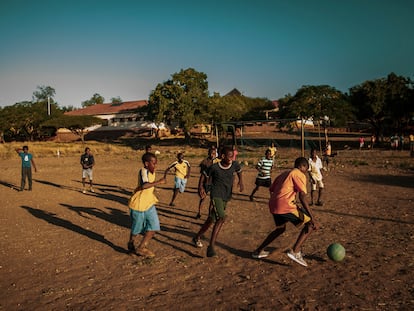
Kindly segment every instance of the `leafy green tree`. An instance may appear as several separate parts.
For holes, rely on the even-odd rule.
[[[350,101],[356,111],[357,118],[360,120],[367,120],[372,126],[377,136],[381,138],[383,137],[386,124],[391,122],[392,128],[400,132],[404,125],[408,123],[413,114],[412,96],[413,88],[413,84],[410,79],[390,73],[387,77],[374,80],[366,81],[359,85],[355,86],[350,89]]]
[[[103,104],[105,100],[100,94],[96,93],[88,100],[83,101],[81,105],[82,105],[83,108],[94,105],[99,104]]]
[[[33,102],[47,102],[49,98],[53,103],[54,101],[54,97],[56,93],[55,89],[49,86],[45,86],[41,85],[43,86],[38,86],[36,91],[33,92],[33,97],[32,95]]]
[[[56,132],[58,128],[66,128],[76,135],[78,135],[84,143],[84,137],[86,133],[85,128],[95,125],[101,124],[105,121],[97,117],[89,116],[73,116],[61,115],[61,116],[47,120],[42,125],[42,127],[47,128],[54,128]]]
[[[123,102],[121,98],[118,96],[116,97],[112,97],[111,99],[111,103],[114,104],[119,104]]]
[[[279,113],[281,118],[290,119],[300,118],[307,119],[312,118],[315,120],[323,120],[326,116],[336,124],[334,125],[344,125],[348,119],[352,118],[352,108],[347,99],[346,95],[332,87],[327,85],[321,85],[319,86],[304,86],[298,90],[294,96],[288,95],[279,101]]]
[[[206,118],[206,114],[208,102],[208,88],[207,75],[192,68],[188,68],[172,75],[172,79],[157,85],[156,89],[151,92],[149,99],[149,116],[158,122],[163,121],[170,125],[172,121],[177,121],[184,131],[187,140],[190,136],[190,129],[196,124]]]

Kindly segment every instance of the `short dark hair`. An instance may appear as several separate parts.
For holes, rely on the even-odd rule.
[[[225,155],[229,152],[233,152],[233,149],[231,147],[227,146],[223,147],[221,150],[221,154],[224,155]]]
[[[85,153],[89,150],[91,149],[88,147],[85,148]]]
[[[145,162],[150,162],[151,160],[151,158],[156,158],[155,154],[154,154],[150,152],[147,152],[143,154],[142,159],[142,161],[145,165]]]
[[[299,157],[295,160],[294,167],[297,168],[298,168],[303,165],[308,166],[309,166],[309,163],[307,159],[303,157]]]
[[[24,145],[22,149],[25,150],[25,149],[28,150],[29,149],[27,145],[25,145],[25,147]]]

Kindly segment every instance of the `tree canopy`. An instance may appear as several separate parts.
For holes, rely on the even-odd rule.
[[[103,102],[105,101],[104,97],[97,93],[95,93],[91,98],[82,102],[81,104],[83,108],[94,105],[99,104],[105,103]]]
[[[414,116],[414,106],[412,102],[414,98],[413,83],[410,79],[390,73],[387,77],[369,81],[366,81],[359,85],[355,86],[350,89],[350,101],[356,111],[359,120],[367,120],[373,127],[378,137],[384,135],[385,125],[387,124],[393,129],[397,131],[402,132],[404,128]]]
[[[294,96],[288,95],[279,101],[279,112],[281,118],[300,118],[307,119],[312,118],[316,121],[323,120],[327,117],[337,125],[344,125],[346,121],[353,117],[352,108],[348,102],[345,94],[338,90],[328,85],[320,85],[318,86],[304,86],[299,89]]]
[[[192,68],[182,69],[180,72],[173,74],[171,79],[157,85],[156,89],[151,92],[148,106],[149,114],[155,121],[159,122],[163,121],[170,125],[172,121],[177,121],[184,130],[186,137],[189,137],[190,129],[196,124],[202,120],[207,110],[208,102],[208,88],[207,75],[201,72],[198,72]]]

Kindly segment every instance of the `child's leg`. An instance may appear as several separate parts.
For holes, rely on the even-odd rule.
[[[214,225],[210,241],[210,246],[214,248],[217,237],[220,231],[222,226],[224,223],[224,219],[220,219],[216,221]]]
[[[212,223],[212,221],[211,217],[208,217],[204,224],[202,226],[197,234],[196,233],[195,239],[198,240],[199,240],[204,233],[209,229]]]
[[[322,202],[322,198],[323,188],[320,187],[319,189],[318,196],[318,203],[321,203]]]
[[[292,248],[293,252],[298,253],[301,249],[302,244],[306,241],[309,236],[313,231],[312,225],[310,223],[306,223],[304,227],[300,233],[297,240]]]
[[[178,194],[179,190],[178,188],[174,188],[173,193],[173,195],[171,201],[169,205],[172,206],[173,206],[175,200]]]
[[[251,194],[249,198],[250,198],[251,202],[253,199],[254,194],[258,191],[259,187],[259,186],[256,185]]]
[[[280,226],[276,226],[276,229],[269,234],[262,243],[255,251],[255,253],[259,253],[266,247],[271,243],[279,236],[284,233],[286,229],[286,225],[282,225]]]
[[[313,205],[314,199],[313,201],[314,197],[314,194],[315,190],[311,190],[311,198],[310,205]]]

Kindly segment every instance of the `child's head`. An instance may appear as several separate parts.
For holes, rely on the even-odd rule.
[[[27,147],[29,146],[24,145],[26,146],[23,146],[22,150],[23,148],[23,152],[27,152],[29,148]]]
[[[216,150],[211,148],[209,149],[208,150],[208,157],[214,159],[216,156]]]
[[[312,148],[310,154],[312,158],[316,157],[316,154],[317,152],[315,148]]]
[[[184,154],[181,152],[177,154],[177,158],[180,163],[182,162],[184,158]]]
[[[88,147],[85,148],[85,153],[89,153],[88,154],[90,153],[90,148]]]
[[[147,145],[145,146],[145,150],[147,153],[151,152],[152,148],[152,146],[151,145]]]
[[[266,159],[270,159],[271,157],[271,151],[272,150],[268,149],[265,151],[265,155]]]
[[[233,157],[234,154],[232,148],[228,147],[224,147],[222,150],[221,155],[221,164],[225,166],[231,165]]]
[[[157,164],[157,160],[156,156],[152,153],[148,152],[142,156],[142,161],[144,165],[144,167],[148,169],[151,173],[154,173],[156,164]]]
[[[295,160],[294,167],[298,169],[304,173],[306,173],[308,171],[309,167],[309,163],[307,159],[303,157],[300,157]]]

